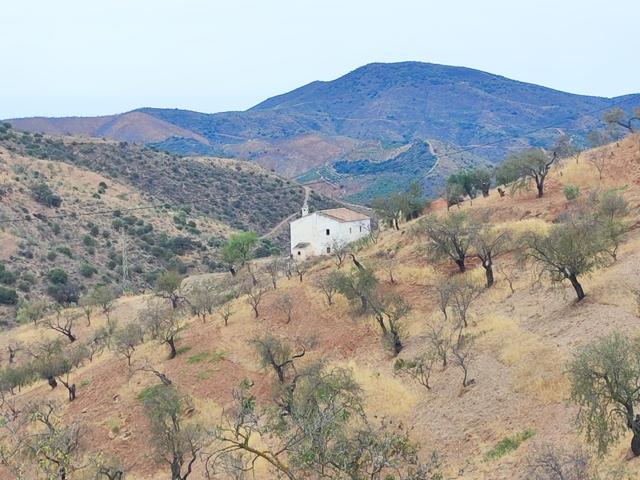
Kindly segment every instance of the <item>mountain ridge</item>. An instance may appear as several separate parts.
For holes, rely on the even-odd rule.
[[[601,127],[600,112],[619,104],[631,107],[638,94],[630,94],[611,98],[574,94],[469,68],[419,62],[370,63],[331,81],[315,81],[263,101],[245,111],[231,111],[211,114],[182,109],[140,108],[108,119],[114,127],[95,130],[98,135],[119,140],[139,142],[182,155],[211,155],[226,156],[257,162],[289,177],[317,179],[327,175],[342,185],[342,195],[365,202],[381,192],[376,186],[386,181],[392,173],[399,188],[416,178],[416,172],[408,174],[400,161],[394,172],[361,172],[347,176],[337,171],[335,165],[361,160],[376,162],[392,159],[399,148],[410,148],[429,140],[441,141],[452,151],[479,145],[484,146],[476,156],[460,155],[452,161],[456,167],[466,166],[468,162],[496,164],[512,146],[548,146],[554,142],[559,132],[569,133],[577,143],[584,143],[587,133]],[[10,119],[17,129],[35,132],[62,127],[66,122],[70,129],[79,119]],[[449,170],[439,167],[427,178],[427,170],[418,173],[428,195],[437,194]],[[89,127],[77,126],[76,131],[83,134]],[[96,117],[88,117],[87,124],[96,124]]]

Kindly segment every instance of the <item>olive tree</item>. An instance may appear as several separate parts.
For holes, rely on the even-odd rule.
[[[275,303],[275,307],[285,316],[287,324],[291,322],[294,306],[294,300],[290,295],[286,294],[282,294],[276,299]]]
[[[245,381],[234,392],[234,406],[228,410],[231,414],[216,430],[216,443],[213,451],[207,456],[206,469],[212,476],[221,473],[219,469],[229,465],[236,470],[239,463],[250,473],[258,460],[265,461],[283,477],[291,480],[316,477],[320,471],[324,478],[340,478],[380,480],[391,478],[398,480],[433,480],[441,478],[436,456],[426,462],[420,462],[417,446],[410,440],[407,429],[393,422],[383,420],[379,426],[373,425],[366,417],[360,389],[349,370],[340,368],[327,368],[321,364],[313,364],[303,368],[291,368],[283,384],[278,383],[274,403],[262,407],[250,390],[252,385]],[[235,455],[235,462],[229,462],[229,455]]]
[[[575,291],[578,302],[584,298],[585,294],[579,278],[593,271],[603,264],[605,254],[601,236],[594,232],[592,223],[578,219],[577,221],[569,221],[553,225],[547,233],[532,232],[525,235],[524,240],[526,247],[525,256],[533,261],[538,270],[540,276],[548,276],[553,283],[560,283],[568,279]]]
[[[607,126],[612,127],[624,128],[626,130],[630,133],[635,133],[634,122],[640,122],[640,107],[637,107],[631,114],[627,114],[622,108],[615,108],[606,112],[603,116],[603,120]]]
[[[449,258],[457,265],[460,272],[464,272],[466,268],[465,262],[468,250],[471,246],[477,227],[474,222],[470,221],[465,212],[448,213],[445,217],[439,217],[435,215],[431,215],[424,220],[421,227],[427,236],[427,250],[430,257],[434,259]]]
[[[452,348],[452,356],[453,362],[463,373],[463,378],[462,383],[463,389],[476,382],[474,379],[469,379],[469,368],[476,358],[476,353],[473,344],[473,340],[469,338],[461,338]]]
[[[242,266],[255,257],[255,252],[259,239],[257,233],[248,231],[232,234],[222,248],[221,256],[223,261],[226,263],[231,274],[235,277],[236,271],[235,264]]]
[[[394,355],[398,355],[403,348],[403,336],[404,334],[402,322],[410,312],[411,306],[400,295],[394,294],[387,294],[379,292],[375,292],[370,299],[370,306],[374,317],[380,328],[384,342]]]
[[[524,188],[528,188],[532,180],[535,184],[539,199],[544,195],[544,186],[546,178],[553,164],[558,160],[559,156],[556,150],[549,151],[539,148],[531,148],[521,152],[509,154],[498,169],[497,174],[498,178],[503,182],[512,183],[512,190],[516,190]]]
[[[640,455],[640,417],[636,412],[636,406],[640,400],[640,337],[631,338],[619,332],[613,332],[580,348],[569,363],[567,371],[571,388],[571,399],[580,406],[578,421],[580,428],[586,435],[588,441],[596,446],[599,453],[604,454],[625,431],[630,430],[633,434],[631,445],[634,455]]]
[[[33,323],[34,326],[45,316],[52,310],[53,306],[48,300],[42,297],[37,297],[30,301],[24,301],[19,304],[16,316],[18,323]]]
[[[146,328],[152,338],[169,347],[169,359],[175,358],[177,354],[176,342],[178,334],[186,328],[186,321],[182,312],[178,309],[169,308],[161,302],[155,301],[152,298],[147,304],[146,308],[140,313],[140,318],[141,322]]]
[[[378,280],[370,269],[363,268],[354,268],[348,273],[338,273],[335,278],[337,291],[344,296],[352,303],[359,302],[361,313],[365,313],[369,310],[370,299],[378,284]]]
[[[409,359],[397,359],[394,365],[394,373],[399,376],[405,376],[413,379],[430,391],[431,387],[429,381],[434,368],[435,363],[439,356],[432,350],[428,350]]]
[[[185,298],[182,289],[182,276],[178,273],[174,271],[167,271],[160,274],[157,278],[154,285],[154,293],[159,297],[167,300],[170,302],[173,309],[177,309]]]
[[[88,301],[99,307],[101,311],[109,322],[110,319],[110,314],[114,307],[115,301],[118,296],[114,289],[106,285],[98,285],[91,290],[86,301]]]
[[[334,271],[328,274],[324,274],[318,277],[316,282],[316,286],[324,295],[326,299],[328,306],[333,306],[333,298],[335,294],[338,290],[338,285],[340,277],[340,273]]]
[[[289,371],[294,370],[294,361],[299,358],[305,356],[305,350],[302,346],[297,353],[294,353],[292,347],[289,343],[270,335],[262,337],[256,337],[250,341],[255,347],[260,363],[263,368],[272,368],[277,377],[279,383],[284,384],[288,377]]]
[[[151,440],[155,448],[157,456],[170,468],[171,480],[187,480],[192,473],[194,465],[206,439],[205,429],[196,422],[188,419],[189,412],[193,411],[193,404],[189,397],[180,393],[174,386],[156,385],[144,399],[144,409],[150,424]]]
[[[144,331],[139,323],[135,322],[132,322],[127,324],[114,332],[112,344],[113,350],[119,355],[127,359],[128,366],[131,366],[131,358],[137,346],[143,342]]]
[[[73,331],[75,325],[79,317],[77,313],[71,310],[58,307],[54,314],[46,316],[42,319],[41,324],[44,328],[50,329],[63,335],[72,343],[76,341],[76,337]]]
[[[482,228],[478,229],[473,236],[473,251],[476,257],[480,260],[486,276],[486,287],[490,288],[494,283],[493,260],[508,250],[510,238],[508,232],[501,232],[492,227],[486,222]]]
[[[245,279],[242,283],[240,291],[246,296],[246,301],[251,307],[254,313],[255,318],[259,318],[259,306],[266,291],[261,285],[249,279]]]
[[[221,301],[219,292],[216,284],[211,281],[197,281],[191,285],[186,294],[186,300],[190,308],[192,313],[201,318],[203,324],[206,320],[207,315],[211,315],[218,304]]]
[[[533,451],[527,461],[527,479],[534,480],[595,480],[598,478],[590,465],[590,459],[588,455],[580,449],[570,450],[548,444],[534,447]]]

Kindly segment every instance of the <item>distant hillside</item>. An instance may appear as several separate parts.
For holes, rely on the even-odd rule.
[[[456,147],[492,143],[493,147],[476,150],[477,158],[496,163],[512,145],[547,145],[557,136],[559,130],[569,132],[580,140],[590,131],[599,127],[602,110],[616,103],[628,101],[627,107],[635,106],[634,96],[606,98],[575,95],[467,68],[412,62],[390,64],[378,63],[367,65],[333,81],[316,81],[292,91],[269,99],[244,112],[208,114],[182,110],[145,108],[119,116],[128,118],[120,128],[108,127],[94,118],[87,118],[85,126],[77,119],[24,119],[11,121],[20,129],[38,131],[65,128],[71,133],[87,133],[90,129],[103,136],[121,139],[128,134],[132,140],[155,144],[158,148],[182,154],[222,154],[258,162],[288,176],[307,178],[328,176],[344,186],[345,195],[360,192],[359,198],[365,200],[381,191],[375,186],[400,174],[397,189],[407,182],[406,165],[398,155],[404,150],[433,139],[452,149]],[[344,174],[344,162],[363,160],[371,163],[397,158],[393,170],[382,168],[375,172],[348,167],[354,172]],[[418,179],[429,173],[436,181],[424,180],[431,193],[438,188],[446,171],[439,167],[432,171],[429,166],[429,153],[419,162],[426,166],[410,176]],[[460,154],[454,161],[458,163],[466,159]],[[150,118],[160,123],[155,126]]]
[[[97,283],[120,284],[122,272],[122,231],[126,231],[130,287],[135,291],[151,285],[158,271],[168,269],[194,273],[224,269],[218,258],[219,247],[230,233],[239,230],[253,230],[263,234],[300,209],[304,196],[304,189],[257,166],[232,160],[203,157],[182,158],[124,142],[79,140],[16,132],[0,125],[0,272],[0,286],[8,279],[7,287],[16,291],[20,299],[50,289],[69,289],[69,294],[80,292]],[[68,281],[52,286],[47,272],[57,268],[64,270]],[[310,197],[311,208],[319,208],[333,204],[313,191]],[[278,246],[271,242],[264,242],[263,256],[278,251]],[[287,244],[289,231],[285,228],[275,240],[280,246]],[[0,323],[13,315],[0,307]]]

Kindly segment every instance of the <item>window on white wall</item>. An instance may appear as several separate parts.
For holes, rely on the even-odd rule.
[[[362,232],[362,226],[359,226],[359,231]]]
[[[330,229],[326,229],[326,235],[329,236],[330,234]]]
[[[331,249],[330,246],[327,246],[326,249],[326,251],[328,254],[331,253]]]

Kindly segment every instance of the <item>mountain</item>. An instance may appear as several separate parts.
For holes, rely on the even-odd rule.
[[[364,201],[381,192],[381,185],[391,184],[400,189],[412,179],[422,178],[432,194],[446,174],[464,164],[495,163],[514,145],[549,145],[562,130],[582,141],[588,131],[601,127],[600,118],[603,111],[615,104],[630,107],[634,105],[635,95],[611,98],[576,95],[467,68],[415,62],[390,63],[368,64],[332,81],[316,81],[287,93],[270,98],[246,111],[209,114],[183,110],[146,108],[112,117],[43,119],[39,118],[9,120],[18,129],[37,131],[92,135],[152,144],[158,148],[182,154],[209,154],[230,156],[255,161],[282,174],[308,181],[326,181],[338,186],[340,193]],[[416,172],[413,168],[406,169],[400,155],[408,149],[425,151],[423,167]],[[451,155],[434,169],[430,156],[443,156],[442,151],[454,152],[460,147],[484,145],[488,143],[493,145],[476,149],[473,153]],[[364,161],[370,164],[396,159],[393,168],[346,168],[355,172],[345,173],[344,162]],[[440,142],[442,148],[440,152],[424,148],[427,141]]]

